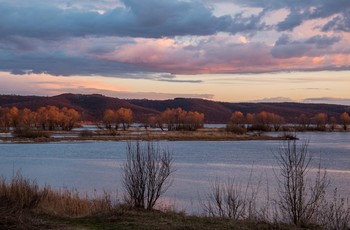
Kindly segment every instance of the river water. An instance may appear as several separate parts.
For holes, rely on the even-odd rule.
[[[277,187],[276,177],[279,173],[278,166],[275,156],[279,148],[283,147],[283,142],[279,141],[160,141],[159,145],[170,150],[173,154],[175,171],[172,176],[173,183],[161,201],[161,205],[172,205],[178,210],[183,210],[189,213],[201,213],[200,198],[204,201],[211,183],[217,180],[225,181],[229,178],[234,178],[235,182],[243,187],[250,181],[250,185],[259,189],[263,198],[269,189],[270,194],[274,195]],[[127,142],[97,141],[89,141],[87,142],[68,142],[21,144],[0,144],[0,174],[9,180],[19,169],[25,177],[33,179],[41,186],[47,184],[56,189],[64,187],[77,189],[80,193],[99,194],[104,190],[113,194],[122,194],[122,172],[121,168],[126,159],[126,148]],[[337,187],[342,196],[350,196],[350,133],[298,133],[297,135],[300,139],[309,141],[309,151],[313,156],[314,161],[311,166],[317,168],[319,163],[326,169],[331,182],[330,188]],[[315,171],[311,170],[311,174]]]

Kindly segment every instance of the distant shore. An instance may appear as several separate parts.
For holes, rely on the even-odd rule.
[[[120,131],[98,130],[92,131],[88,130],[64,132],[58,131],[48,132],[50,137],[24,138],[16,137],[9,135],[0,137],[0,143],[25,143],[48,142],[73,141],[131,141],[135,140],[148,141],[159,141],[163,140],[172,141],[244,141],[267,140],[282,140],[293,139],[293,136],[289,135],[284,135],[272,136],[267,133],[255,133],[237,134],[225,131],[219,128],[206,128],[195,131],[172,131],[150,130],[131,129],[126,131]]]

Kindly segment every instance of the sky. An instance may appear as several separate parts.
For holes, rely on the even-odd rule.
[[[101,94],[114,97],[127,98],[167,99],[176,97],[203,98],[217,101],[238,102],[280,102],[284,101],[343,104],[350,106],[350,0],[310,0],[306,1],[284,0],[105,0],[0,0],[0,94],[33,95],[51,96],[64,93]]]

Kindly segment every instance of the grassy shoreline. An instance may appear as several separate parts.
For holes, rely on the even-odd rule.
[[[196,216],[192,216],[172,210],[147,210],[134,209],[124,204],[113,202],[108,194],[94,198],[80,198],[76,192],[69,190],[57,191],[52,189],[48,186],[40,187],[33,181],[26,179],[18,173],[11,181],[6,182],[2,177],[0,181],[0,229],[65,229],[69,230],[78,229],[171,229],[263,229],[301,229],[294,226],[281,223],[268,223],[263,221],[251,220],[235,220],[227,218]]]
[[[34,138],[16,137],[0,137],[0,141],[3,143],[24,143],[47,142],[74,141],[130,141],[134,140],[149,141],[158,141],[162,140],[173,141],[239,141],[284,140],[292,139],[292,135],[271,136],[261,133],[255,133],[237,134],[219,129],[203,129],[196,131],[154,131],[152,130],[142,131],[137,130],[117,131],[112,131],[114,132],[104,130],[80,132],[75,131],[65,132],[47,132],[49,137],[38,137]]]

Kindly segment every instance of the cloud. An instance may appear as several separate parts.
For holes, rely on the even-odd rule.
[[[289,71],[349,70],[350,49],[347,48],[350,37],[346,34],[328,31],[346,31],[349,19],[345,12],[349,11],[350,2],[343,0],[308,1],[246,0],[220,1],[221,7],[226,6],[233,7],[231,13],[216,14],[215,9],[219,1],[207,0],[203,1],[195,0],[146,0],[142,1],[130,0],[72,1],[68,3],[56,0],[48,1],[33,0],[29,2],[18,0],[8,1],[0,0],[0,70],[18,74],[37,73],[66,76],[78,75],[83,76],[100,76],[124,78],[140,78],[171,82],[200,83],[201,80],[185,80],[173,77],[177,74],[226,73],[259,73]],[[323,22],[315,22],[309,30],[293,34],[289,31],[306,21],[322,17]],[[270,14],[280,9],[285,17],[267,26],[263,23]],[[285,31],[282,35],[276,30]],[[328,33],[319,32],[320,28]]]
[[[260,7],[267,11],[272,11],[280,9],[288,9],[289,13],[285,19],[281,22],[276,25],[276,29],[279,31],[288,31],[292,30],[306,21],[316,19],[324,19],[335,16],[337,18],[333,22],[328,25],[325,25],[324,30],[328,30],[332,29],[345,31],[349,28],[350,24],[348,18],[350,6],[350,1],[344,0],[327,0],[291,1],[269,0],[262,0],[258,1],[254,0],[233,0],[234,3],[245,6],[252,7]]]
[[[350,10],[347,14],[343,14],[335,17],[324,25],[322,29],[323,32],[336,31],[350,32],[350,15],[349,17]]]
[[[338,36],[315,35],[315,36],[302,40],[297,41],[293,41],[289,35],[284,34],[279,37],[271,51],[272,56],[276,58],[287,58],[307,56],[311,57],[316,56],[320,56],[330,54],[330,48],[336,43],[340,41],[340,37]]]
[[[294,101],[290,98],[286,97],[273,97],[271,98],[265,98],[256,100],[248,101],[250,102],[254,102],[258,103],[263,102],[267,103],[272,102],[276,103],[277,102],[296,102]]]
[[[161,0],[146,0],[142,1],[134,0],[122,0],[123,5],[118,5],[112,9],[104,9],[102,13],[97,10],[89,10],[72,7],[61,8],[51,4],[34,2],[32,5],[22,5],[18,6],[7,2],[0,2],[0,32],[3,37],[12,37],[14,36],[36,38],[46,40],[55,40],[67,37],[106,36],[152,37],[153,38],[159,38],[164,36],[203,35],[210,35],[220,32],[226,32],[234,34],[240,32],[246,32],[264,29],[264,24],[260,23],[260,18],[264,15],[252,15],[249,17],[245,17],[240,14],[234,15],[214,16],[212,9],[206,6],[199,1]]]
[[[307,98],[302,101],[305,103],[322,103],[333,104],[346,105],[350,106],[350,98],[338,98],[326,97],[322,97],[320,98]]]
[[[53,89],[50,90],[53,95],[64,93],[85,94],[102,94],[107,96],[120,98],[125,99],[142,99],[146,98],[150,100],[163,100],[177,98],[179,97],[184,98],[192,98],[213,99],[215,95],[209,94],[190,94],[168,93],[146,92],[133,92],[119,91],[107,90],[96,88],[77,87],[79,88],[63,88],[52,90]]]

